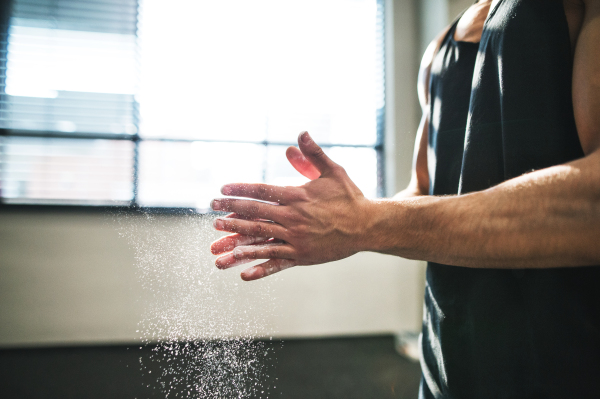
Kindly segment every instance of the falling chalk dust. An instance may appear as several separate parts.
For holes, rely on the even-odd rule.
[[[119,235],[127,240],[134,250],[138,278],[144,293],[144,315],[138,326],[139,337],[144,344],[153,347],[150,359],[139,358],[142,372],[148,374],[158,366],[161,371],[150,379],[154,385],[149,387],[163,393],[165,397],[216,398],[268,398],[271,387],[262,385],[268,371],[265,362],[272,348],[256,338],[266,332],[265,317],[275,311],[270,285],[274,280],[269,278],[245,284],[239,277],[240,267],[222,271],[214,266],[215,257],[210,254],[209,244],[224,234],[215,231],[212,226],[215,216],[182,212],[173,216],[141,212],[115,215]]]

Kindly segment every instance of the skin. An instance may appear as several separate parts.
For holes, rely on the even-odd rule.
[[[219,256],[216,261],[217,268],[229,268],[258,258],[268,261],[242,271],[242,280],[255,280],[296,265],[311,265],[341,259],[361,251],[371,251],[465,267],[490,268],[535,268],[574,267],[600,264],[600,111],[600,0],[564,0],[574,57],[573,98],[577,129],[585,156],[575,161],[526,174],[483,191],[457,196],[436,197],[427,195],[429,185],[427,167],[427,120],[429,68],[445,31],[430,45],[423,58],[419,80],[419,95],[423,111],[416,144],[412,178],[408,187],[391,199],[367,200],[342,168],[331,160],[306,132],[299,134],[299,148],[291,147],[286,151],[289,161],[299,172],[312,180],[301,187],[280,187],[261,184],[227,184],[221,194],[249,199],[222,198],[213,201],[213,210],[233,212],[229,217],[215,219],[216,230],[236,233],[213,242],[211,251]],[[478,42],[491,2],[481,2],[469,9],[458,24],[455,39]]]

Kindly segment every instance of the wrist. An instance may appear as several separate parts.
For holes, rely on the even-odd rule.
[[[386,245],[382,233],[384,228],[385,222],[384,218],[386,213],[384,200],[380,199],[365,199],[361,205],[359,213],[359,228],[356,235],[355,244],[358,252],[366,251],[377,252],[381,252]]]
[[[431,235],[435,234],[436,216],[441,198],[429,196],[421,196],[396,200],[386,199],[369,200],[365,207],[365,211],[363,240],[360,244],[361,251],[369,251],[395,255],[411,259],[426,259],[431,243]]]

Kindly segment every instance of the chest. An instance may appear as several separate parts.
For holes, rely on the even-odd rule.
[[[480,1],[468,8],[459,20],[454,33],[454,40],[461,42],[468,42],[477,43],[480,41],[484,25],[490,11],[494,9],[502,0],[487,0]],[[566,20],[568,25],[571,44],[571,48],[574,50],[582,24],[584,15],[584,7],[581,0],[562,0]]]

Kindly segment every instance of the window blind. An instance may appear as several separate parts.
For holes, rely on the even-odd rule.
[[[0,127],[14,130],[101,134],[134,134],[137,130],[134,111],[137,76],[136,53],[137,1],[126,0],[119,2],[108,0],[81,1],[77,0],[14,0],[8,29],[6,57],[3,61],[7,70],[0,116]]]
[[[0,128],[3,134],[0,142],[1,194],[4,202],[112,205],[129,203],[133,197],[134,144],[108,139],[112,137],[133,136],[137,133],[137,105],[134,97],[137,87],[137,0],[14,0],[10,5],[8,23],[5,27],[0,64],[4,72],[0,102]]]
[[[0,43],[0,198],[3,203],[42,203],[207,208],[222,184],[232,181],[263,181],[271,184],[296,185],[307,181],[290,166],[284,155],[286,146],[294,145],[298,132],[307,129],[333,159],[344,166],[351,177],[370,198],[383,192],[383,144],[385,108],[384,0],[231,0],[227,2],[200,0],[13,0]]]

